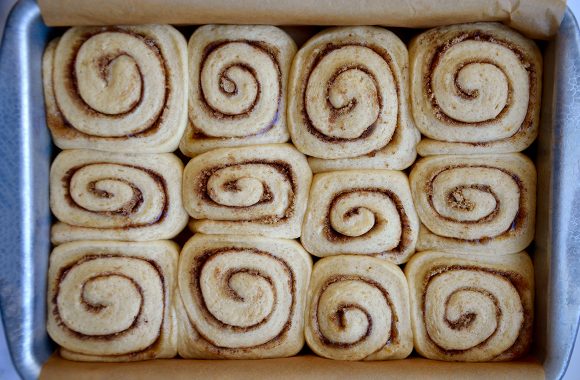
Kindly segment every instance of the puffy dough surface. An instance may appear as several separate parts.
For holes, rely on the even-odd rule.
[[[183,197],[186,210],[193,219],[189,226],[195,231],[210,234],[233,234],[256,235],[284,238],[296,238],[300,236],[312,175],[305,157],[289,144],[271,144],[255,146],[217,149],[200,155],[191,160],[185,168],[183,184]]]
[[[398,264],[405,262],[414,253],[419,231],[419,221],[413,203],[407,177],[403,172],[384,170],[359,170],[355,171],[340,171],[315,174],[311,188],[307,211],[305,216],[301,241],[305,248],[315,256],[324,256],[346,254],[370,255],[386,259]]]
[[[516,359],[524,355],[529,349],[532,337],[534,284],[532,262],[525,252],[500,256],[465,255],[428,251],[416,254],[405,267],[405,273],[409,284],[411,304],[411,318],[414,332],[415,348],[422,356],[432,359],[452,361],[503,361]]]
[[[288,74],[296,49],[294,41],[282,30],[272,26],[258,25],[206,25],[196,29],[189,42],[189,123],[180,145],[181,151],[190,157],[217,148],[270,143],[283,143],[289,139],[286,123],[286,97]]]
[[[168,239],[175,237],[187,224],[187,214],[182,206],[181,189],[183,163],[171,153],[144,155],[113,153],[106,153],[89,150],[65,150],[59,154],[52,164],[50,176],[50,203],[52,211],[59,221],[52,227],[52,240],[54,244],[77,240],[131,240],[138,241]]]
[[[524,155],[517,153],[511,154],[458,156],[448,155],[428,157],[417,162],[411,171],[410,178],[411,189],[419,217],[422,223],[417,246],[418,250],[440,250],[467,253],[482,253],[495,254],[516,253],[527,247],[533,241],[535,226],[536,194],[536,171],[532,162]]]
[[[428,138],[421,141],[417,148],[420,155],[425,156],[443,154],[474,154],[519,152],[528,147],[537,137],[541,97],[542,56],[535,43],[500,23],[474,23],[448,26],[432,29],[416,37],[410,45],[411,98],[414,118],[418,128]]]
[[[51,254],[49,268],[47,328],[49,335],[61,346],[60,355],[69,360],[117,362],[175,357],[177,350],[177,325],[174,307],[178,253],[177,244],[168,241],[142,242],[84,241],[64,244],[55,248]]]
[[[298,51],[293,63],[290,76],[288,106],[288,126],[293,142],[300,151],[312,157],[310,163],[314,172],[349,169],[392,169],[401,170],[412,164],[416,155],[415,146],[419,139],[419,135],[410,116],[407,86],[408,76],[408,55],[406,47],[401,40],[388,30],[376,27],[343,27],[328,29],[314,36]]]
[[[402,359],[408,356],[413,348],[413,338],[410,324],[408,287],[404,275],[400,268],[393,264],[376,258],[363,256],[342,255],[324,258],[317,262],[314,268],[308,295],[305,336],[308,344],[314,352],[323,357],[340,360],[373,360]]]
[[[213,235],[196,234],[186,244],[181,254],[178,279],[182,303],[178,308],[180,317],[179,354],[185,358],[215,359],[219,358],[238,359],[251,359],[285,357],[297,354],[304,344],[303,330],[306,295],[312,267],[311,258],[296,241],[251,236]]]
[[[187,122],[187,95],[186,82],[187,66],[186,41],[176,29],[167,25],[143,25],[116,27],[73,27],[48,45],[43,58],[43,82],[48,124],[55,144],[62,149],[95,149],[114,152],[157,153],[173,152],[177,148]]]

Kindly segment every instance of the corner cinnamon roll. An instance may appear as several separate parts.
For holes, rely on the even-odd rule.
[[[177,352],[177,327],[173,305],[175,297],[178,253],[177,245],[169,241],[140,242],[85,241],[64,244],[55,248],[50,256],[48,294],[48,316],[47,329],[50,336],[61,346],[60,355],[66,359],[81,361],[99,361],[112,362],[133,361],[160,358],[173,358]]]
[[[422,223],[417,244],[417,250],[440,250],[453,252],[498,254],[515,253],[525,249],[534,238],[536,199],[536,171],[532,162],[524,155],[517,153],[493,155],[454,156],[448,155],[428,157],[417,162],[410,173],[411,189],[419,217]]]
[[[304,309],[312,265],[311,257],[294,241],[251,236],[211,235],[196,234],[185,245],[180,257],[178,281],[182,304],[178,306],[180,330],[178,348],[180,356],[187,358],[215,359],[219,358],[238,359],[250,359],[284,357],[295,355],[303,346]]]
[[[401,172],[382,170],[361,170],[359,171],[341,171],[316,174],[313,180],[301,238],[302,244],[311,254],[322,257],[331,255],[348,254],[369,255],[386,259],[398,264],[406,262],[414,252],[419,230],[419,221],[413,203],[407,177]]]
[[[189,224],[193,231],[211,234],[231,234],[258,235],[285,238],[298,238],[301,233],[301,227],[306,206],[312,175],[305,157],[289,144],[272,144],[266,145],[217,149],[200,155],[191,160],[185,168],[183,182],[183,196],[185,208],[194,220]]]
[[[54,244],[77,240],[128,240],[139,241],[169,239],[177,235],[187,224],[187,214],[183,208],[181,196],[181,187],[183,164],[174,154],[160,154],[144,155],[113,153],[104,154],[101,152],[89,150],[65,150],[59,154],[52,164],[50,176],[50,202],[51,210],[59,221],[52,227],[52,240]]]
[[[373,360],[402,359],[408,356],[413,348],[413,338],[410,324],[408,287],[402,271],[395,265],[376,258],[346,255],[329,257],[318,261],[314,267],[308,294],[305,335],[308,344],[314,352],[323,357],[341,360]]]
[[[312,157],[309,161],[314,172],[347,169],[403,169],[412,164],[416,155],[415,146],[419,139],[419,135],[410,116],[407,83],[408,52],[402,41],[388,30],[376,27],[342,27],[328,29],[311,38],[298,52],[294,60],[290,74],[288,108],[288,126],[293,142],[300,151]]]
[[[474,23],[448,26],[432,29],[416,37],[410,45],[411,98],[414,118],[418,128],[429,139],[423,139],[416,148],[421,156],[444,154],[477,154],[519,152],[528,147],[537,136],[538,130],[541,95],[542,67],[542,56],[535,43],[500,23]]]
[[[186,42],[182,35],[173,27],[166,25],[143,25],[135,26],[75,27],[65,32],[63,36],[48,45],[43,58],[43,75],[47,122],[55,144],[62,149],[93,149],[117,152],[152,153],[172,152],[176,149],[186,125],[187,108],[187,94],[184,80],[187,70]]]
[[[531,344],[533,321],[533,304],[534,290],[533,269],[531,261],[525,252],[499,256],[466,255],[429,251],[416,254],[404,268],[409,283],[411,304],[411,317],[415,339],[415,349],[423,356],[431,359],[453,361],[504,361],[517,359],[527,352]]]
[[[180,144],[181,152],[190,157],[217,148],[272,143],[284,143],[290,138],[286,126],[286,96],[288,73],[296,48],[294,41],[283,31],[273,26],[257,25],[206,25],[196,29],[189,42],[189,124]]]

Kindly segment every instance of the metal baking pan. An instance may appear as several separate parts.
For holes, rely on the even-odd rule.
[[[50,249],[49,232],[51,221],[48,198],[49,170],[53,147],[45,121],[41,74],[41,58],[45,45],[59,31],[44,25],[35,0],[21,0],[13,10],[7,22],[0,52],[0,258],[0,308],[13,361],[20,375],[27,379],[38,377],[41,367],[56,348],[45,331],[47,266]],[[545,61],[544,88],[540,134],[534,154],[538,171],[537,228],[533,257],[536,270],[536,311],[534,355],[542,363],[547,379],[559,379],[565,373],[577,334],[580,312],[580,106],[580,31],[572,13],[568,8],[558,35],[544,45]]]

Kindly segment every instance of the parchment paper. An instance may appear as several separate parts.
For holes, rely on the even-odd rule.
[[[39,0],[42,16],[48,26],[141,24],[155,23],[176,24],[207,24],[211,23],[236,24],[309,25],[376,25],[419,28],[475,21],[501,21],[533,38],[546,39],[557,32],[566,7],[566,0],[360,0],[215,0]]]
[[[471,363],[457,363],[436,361],[419,358],[411,358],[403,360],[364,362],[337,361],[306,355],[282,359],[248,360],[158,360],[128,363],[83,363],[67,361],[53,355],[43,367],[40,380],[62,380],[75,379],[92,380],[96,379],[117,380],[142,380],[165,379],[177,380],[202,379],[230,379],[234,380],[249,379],[255,380],[270,379],[284,380],[327,379],[382,379],[405,380],[425,379],[434,380],[536,380],[544,379],[544,373],[540,364],[533,359],[522,360],[513,362]]]

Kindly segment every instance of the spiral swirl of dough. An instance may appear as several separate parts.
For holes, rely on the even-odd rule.
[[[476,23],[437,28],[418,36],[410,46],[412,84],[413,112],[418,128],[429,138],[420,143],[418,150],[421,155],[446,154],[500,153],[521,151],[531,144],[537,135],[541,89],[542,60],[540,52],[534,43],[501,24],[491,23]]]
[[[414,252],[419,230],[419,222],[413,203],[407,177],[403,173],[384,170],[362,170],[321,173],[314,176],[303,228],[302,243],[307,250],[317,256],[323,256],[343,254],[355,254],[370,255],[387,259],[399,264],[405,262]]]
[[[207,25],[197,29],[191,38],[189,44],[190,70],[189,125],[181,143],[181,149],[187,156],[193,156],[215,148],[268,143],[281,143],[287,141],[289,137],[286,127],[286,86],[291,60],[296,50],[293,40],[281,30],[273,26]]]
[[[289,106],[288,115],[289,129],[294,143],[301,152],[314,157],[311,162],[315,171],[360,168],[379,168],[402,169],[410,165],[415,157],[415,145],[419,137],[408,114],[408,98],[406,86],[407,51],[403,43],[392,33],[384,29],[371,27],[332,28],[317,35],[307,42],[297,53],[290,75],[289,93],[295,95],[288,98]]]
[[[408,294],[407,285],[402,271],[394,265],[376,258],[357,256],[335,256],[320,260],[314,267],[307,312],[306,339],[310,347],[320,356],[341,360],[377,360],[405,358],[412,351],[412,338],[408,308]]]
[[[182,206],[180,190],[183,165],[173,154],[165,154],[142,156],[123,154],[108,154],[106,160],[101,153],[94,151],[70,150],[62,152],[55,160],[51,170],[51,208],[60,222],[53,229],[53,239],[55,243],[74,240],[97,238],[115,240],[151,240],[172,238],[184,228],[188,216]]]
[[[145,26],[111,27],[81,27],[69,29],[60,39],[49,46],[44,56],[44,77],[48,124],[56,144],[63,149],[86,148],[113,151],[158,153],[176,150],[186,124],[186,103],[187,95],[183,79],[186,73],[185,41],[179,32],[170,26],[149,25]]]
[[[513,154],[482,156],[441,156],[424,158],[415,165],[410,176],[411,188],[419,216],[423,225],[419,235],[418,250],[439,249],[457,252],[479,252],[516,253],[528,246],[534,237],[536,172],[533,163],[522,154]]]
[[[174,278],[177,265],[177,250],[175,244],[167,242],[135,243],[85,241],[64,244],[56,248],[51,257],[49,288],[49,315],[48,330],[52,338],[63,347],[61,354],[74,360],[103,361],[122,361],[174,356],[176,352],[176,332],[173,323],[172,299]]]
[[[265,238],[196,234],[184,247],[180,264],[179,285],[184,307],[180,348],[180,354],[185,357],[251,358],[288,356],[300,349],[303,343],[302,330],[305,290],[310,272],[311,261],[303,249],[295,242]]]
[[[521,356],[529,346],[531,333],[532,313],[533,271],[530,260],[525,253],[497,257],[493,262],[479,256],[470,256],[471,261],[460,259],[459,255],[428,252],[419,254],[409,262],[406,271],[410,283],[416,336],[416,349],[425,357],[442,360],[470,361],[510,360]]]
[[[249,234],[288,238],[295,238],[299,237],[312,175],[304,156],[288,144],[274,144],[236,148],[224,148],[205,153],[191,160],[186,167],[184,174],[184,201],[186,210],[195,220],[190,224],[195,231],[213,234],[220,233]]]

